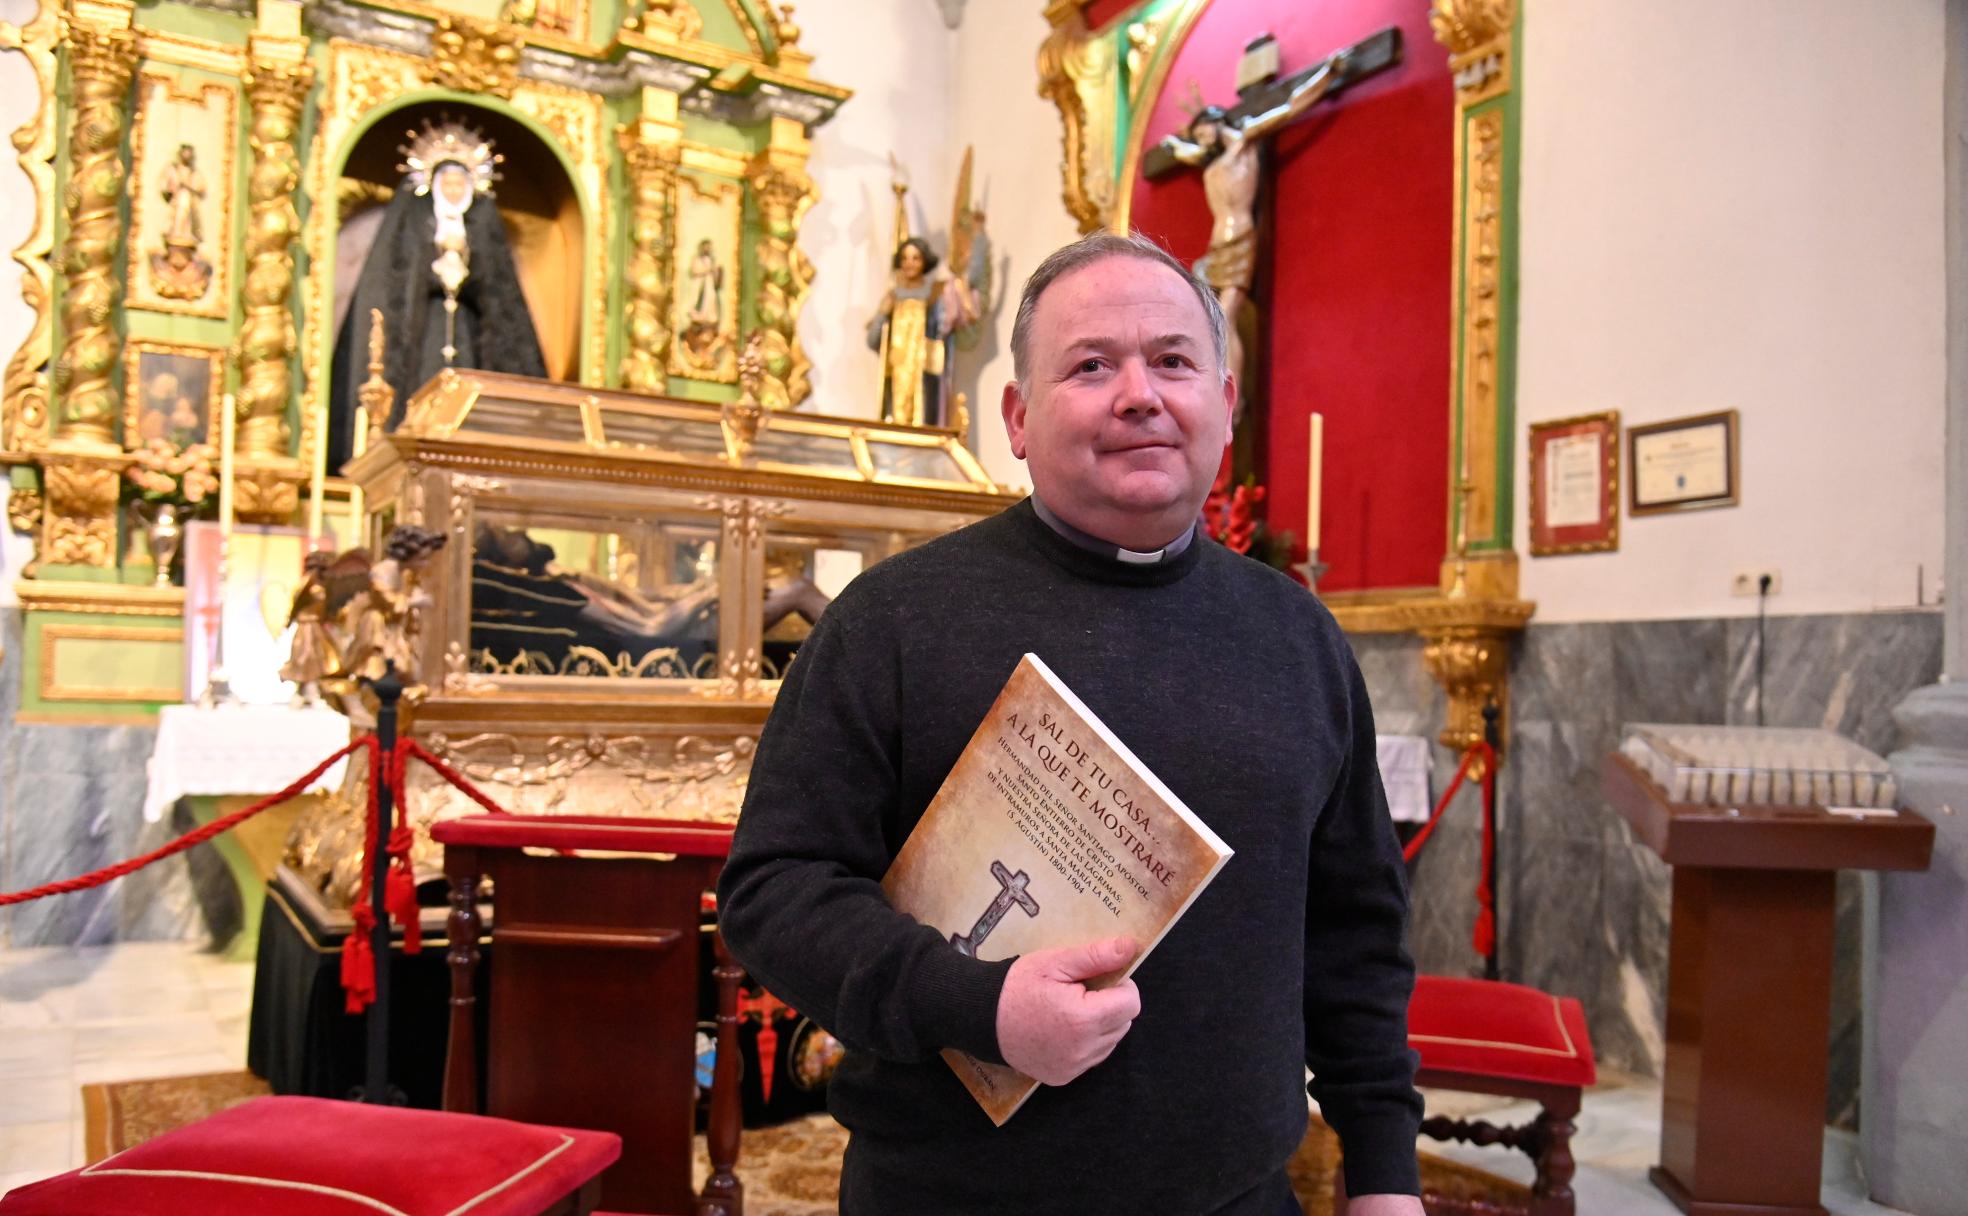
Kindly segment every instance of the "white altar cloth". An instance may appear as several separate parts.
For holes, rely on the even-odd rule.
[[[1424,823],[1433,809],[1429,781],[1432,758],[1431,742],[1422,735],[1377,735],[1377,760],[1392,820],[1398,823]]]
[[[329,755],[347,745],[351,737],[348,718],[330,709],[259,705],[228,705],[207,709],[191,705],[172,705],[161,708],[155,745],[149,762],[144,814],[146,822],[156,822],[177,799],[189,795],[270,794],[287,786]],[[346,763],[343,759],[307,788],[314,790],[339,788]]]

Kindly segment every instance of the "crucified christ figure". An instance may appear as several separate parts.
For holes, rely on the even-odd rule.
[[[1206,197],[1214,221],[1209,251],[1195,268],[1216,291],[1229,323],[1226,369],[1246,381],[1242,347],[1237,324],[1239,314],[1249,297],[1257,256],[1256,200],[1262,181],[1262,142],[1348,81],[1354,47],[1337,52],[1294,84],[1275,105],[1234,119],[1221,107],[1211,105],[1200,108],[1183,132],[1166,135],[1159,144],[1176,162],[1201,168]]]

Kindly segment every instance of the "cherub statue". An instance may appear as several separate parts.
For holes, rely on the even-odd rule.
[[[413,525],[398,524],[385,540],[384,559],[368,567],[368,588],[350,600],[345,614],[353,619],[340,673],[350,680],[380,679],[392,664],[405,684],[415,684],[421,678],[415,647],[421,631],[421,612],[430,599],[416,584],[420,565],[446,543],[444,534]]]

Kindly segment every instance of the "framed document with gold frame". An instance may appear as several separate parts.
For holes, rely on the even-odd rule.
[[[1636,516],[1737,505],[1740,500],[1739,418],[1734,409],[1628,428],[1629,513]]]
[[[177,448],[216,440],[214,426],[224,386],[223,351],[217,347],[133,339],[126,343],[124,445],[134,449],[154,439],[165,439]]]
[[[1619,537],[1619,415],[1617,410],[1531,424],[1529,431],[1529,482],[1530,553],[1543,556],[1618,550]]]

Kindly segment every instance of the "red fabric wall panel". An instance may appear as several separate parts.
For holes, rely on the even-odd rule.
[[[1269,454],[1264,473],[1271,525],[1304,537],[1310,413],[1325,415],[1322,559],[1330,563],[1326,591],[1433,584],[1446,547],[1451,341],[1454,92],[1444,52],[1428,29],[1426,0],[1213,0],[1179,51],[1145,131],[1150,144],[1188,121],[1181,107],[1193,78],[1211,103],[1233,104],[1235,66],[1247,40],[1266,29],[1278,37],[1283,73],[1292,73],[1391,24],[1403,31],[1403,62],[1316,109],[1276,139],[1271,160],[1276,190],[1270,265]],[[1206,251],[1211,224],[1198,173],[1189,172],[1158,182],[1138,181],[1132,201],[1132,224],[1191,261]]]
[[[1090,30],[1104,30],[1116,19],[1140,7],[1142,0],[1087,0],[1082,9],[1083,18]]]

